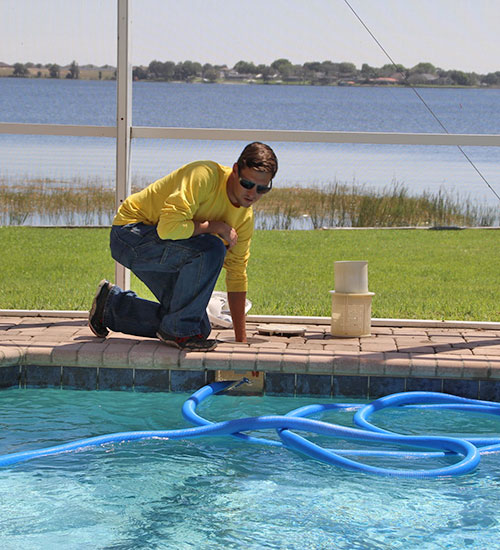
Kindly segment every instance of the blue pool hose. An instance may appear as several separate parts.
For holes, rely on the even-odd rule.
[[[0,466],[4,467],[37,458],[90,448],[106,444],[151,439],[186,439],[195,437],[229,435],[247,442],[288,448],[329,464],[361,472],[389,476],[426,478],[463,475],[475,469],[480,461],[480,453],[500,451],[500,437],[485,437],[411,436],[394,433],[378,427],[369,420],[375,412],[388,408],[401,407],[435,408],[500,415],[500,403],[462,398],[446,394],[431,392],[409,392],[393,394],[376,400],[366,405],[354,404],[318,404],[305,406],[281,416],[260,416],[213,423],[200,416],[196,411],[198,405],[211,396],[237,387],[242,381],[232,382],[217,382],[204,386],[188,398],[182,408],[183,417],[196,426],[191,428],[168,430],[121,432],[87,438],[46,448],[19,452],[0,456]],[[347,457],[416,458],[433,458],[444,459],[447,463],[452,459],[454,463],[431,469],[396,469],[369,465]],[[326,449],[298,435],[294,431],[307,432],[340,439],[402,446],[403,450],[398,451],[379,449]],[[351,428],[303,417],[328,411],[345,409],[355,410],[354,421],[359,428]],[[281,441],[252,436],[242,432],[275,429]]]

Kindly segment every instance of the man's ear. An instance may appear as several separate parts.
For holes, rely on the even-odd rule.
[[[236,162],[233,166],[233,172],[237,177],[238,175],[238,165]]]

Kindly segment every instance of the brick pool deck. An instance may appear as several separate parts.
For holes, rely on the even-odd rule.
[[[214,329],[212,335],[221,341],[216,350],[209,352],[183,352],[167,346],[156,340],[113,333],[106,339],[95,338],[92,334],[82,313],[65,317],[0,315],[0,367],[10,367],[18,374],[21,385],[27,385],[26,372],[35,367],[53,367],[57,372],[76,367],[92,368],[97,373],[116,369],[128,372],[130,380],[136,380],[139,371],[200,371],[213,373],[217,371],[260,372],[269,377],[269,385],[276,384],[276,375],[320,375],[323,383],[336,377],[367,379],[377,377],[382,380],[424,380],[426,389],[431,381],[477,381],[494,383],[494,395],[500,399],[500,328],[485,329],[469,328],[465,324],[449,328],[416,326],[372,326],[370,337],[352,338],[331,337],[329,325],[324,323],[301,324],[306,330],[303,336],[260,335],[257,327],[267,324],[262,322],[248,322],[249,343],[235,343],[231,329]],[[432,387],[445,392],[441,385]],[[471,396],[476,396],[475,385]],[[311,391],[315,393],[313,385],[309,384]],[[401,388],[407,391],[406,382]]]

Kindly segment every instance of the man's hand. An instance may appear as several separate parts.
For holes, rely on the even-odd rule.
[[[238,237],[236,230],[232,227],[224,222],[220,221],[208,221],[202,222],[194,221],[195,228],[193,234],[195,236],[204,233],[214,233],[218,235],[225,240],[228,244],[228,249],[230,249],[237,243]]]
[[[208,223],[216,224],[217,228],[215,232],[225,240],[228,244],[228,248],[230,249],[237,243],[238,237],[236,230],[234,228],[223,222],[210,222]]]

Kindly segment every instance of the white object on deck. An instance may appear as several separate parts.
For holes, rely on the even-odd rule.
[[[304,336],[306,331],[306,327],[296,326],[288,324],[289,325],[279,324],[265,324],[263,325],[259,325],[257,328],[259,334],[271,335],[286,336]]]
[[[332,299],[331,334],[337,337],[356,337],[371,336],[371,308],[373,293],[368,291],[368,261],[336,261],[334,265],[335,290],[331,291]]]
[[[227,293],[220,291],[214,291],[207,307],[207,315],[213,327],[232,328],[233,325],[228,303]],[[246,298],[245,309],[245,314],[249,311],[253,304]]]

